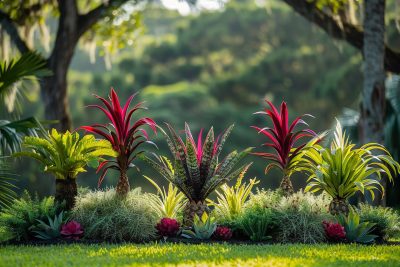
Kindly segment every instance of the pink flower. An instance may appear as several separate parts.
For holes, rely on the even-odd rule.
[[[169,236],[167,237],[175,236],[178,232],[180,228],[180,224],[177,221],[177,220],[169,218],[164,218],[156,225],[156,229],[158,230],[159,235],[163,236],[164,237]]]
[[[232,230],[230,228],[222,226],[218,226],[215,231],[214,233],[214,237],[219,240],[228,240],[232,238]]]
[[[82,236],[83,232],[83,230],[80,224],[81,223],[79,223],[75,221],[70,221],[62,226],[61,231],[60,233],[66,238],[71,238],[77,240]]]
[[[324,227],[325,233],[329,240],[335,241],[339,241],[345,238],[346,237],[346,233],[343,226],[338,223],[330,222],[323,221],[323,225]]]

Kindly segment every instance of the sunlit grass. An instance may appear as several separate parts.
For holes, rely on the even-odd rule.
[[[8,246],[0,247],[0,266],[170,266],[174,265],[183,266],[193,265],[200,266],[322,266],[400,266],[400,246],[373,246],[351,245],[265,245],[261,246],[253,245],[244,246],[232,245],[198,245],[164,244],[142,245],[126,244],[124,245],[62,245],[33,247],[29,246]]]

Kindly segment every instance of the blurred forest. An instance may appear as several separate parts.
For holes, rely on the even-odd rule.
[[[98,57],[96,63],[91,63],[90,55],[81,44],[76,51],[68,74],[70,106],[74,127],[104,121],[103,114],[84,107],[97,101],[91,94],[105,96],[113,86],[123,99],[136,92],[140,92],[138,98],[145,101],[148,108],[145,116],[151,116],[162,126],[164,121],[170,123],[177,129],[183,129],[184,122],[188,122],[196,134],[202,128],[214,127],[217,134],[234,122],[235,127],[223,151],[240,150],[251,145],[259,149],[264,139],[249,127],[253,125],[266,126],[266,119],[252,114],[265,106],[264,97],[278,105],[283,100],[288,103],[291,118],[306,113],[314,115],[315,119],[307,120],[312,128],[319,132],[332,127],[335,117],[340,116],[345,108],[358,108],[362,86],[362,54],[344,42],[335,41],[315,26],[311,24],[280,0],[270,0],[267,5],[257,5],[255,1],[230,1],[219,10],[205,11],[182,17],[177,11],[162,8],[159,4],[150,5],[140,13],[141,30],[133,45],[122,49],[111,57],[111,68],[107,69],[103,57]],[[43,174],[41,167],[30,160],[24,159],[17,162],[20,178],[17,186],[46,195],[53,191],[53,179]],[[247,174],[248,178],[256,177],[261,180],[260,186],[274,188],[279,185],[281,174],[273,172],[264,175],[265,162],[259,158],[248,156],[245,160],[255,162]],[[164,181],[143,164],[139,163],[140,172],[132,168],[129,174],[132,187],[141,186],[149,190],[154,189],[141,175],[147,175],[165,185]],[[31,102],[24,104],[24,113],[44,118],[43,110],[38,89],[29,94]],[[78,185],[96,188],[98,176],[93,169],[78,178]],[[165,155],[169,154],[164,141],[159,134],[154,140],[159,147],[159,154]],[[110,171],[102,186],[115,185],[118,174]],[[299,176],[293,178],[295,189],[305,184],[305,177]],[[397,31],[388,30],[388,39],[396,43],[396,36]]]

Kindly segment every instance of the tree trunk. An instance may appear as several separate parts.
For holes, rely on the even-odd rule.
[[[75,202],[77,194],[77,186],[76,179],[72,178],[68,178],[64,179],[56,179],[56,186],[55,201],[60,204],[63,204],[65,201],[65,208],[66,210],[70,210],[75,206]]]
[[[284,195],[287,197],[293,194],[294,193],[294,189],[291,181],[289,176],[285,174],[281,182],[280,187],[282,190]]]
[[[361,139],[364,143],[371,142],[377,142],[383,144],[384,140],[383,127],[384,129],[385,103],[385,72],[384,67],[385,47],[384,42],[385,24],[384,20],[385,14],[385,0],[369,0],[364,2],[365,7],[364,16],[364,42],[363,46],[364,64],[364,73],[363,100],[361,108]],[[384,177],[382,181],[386,190],[386,184]],[[382,204],[386,204],[384,198]],[[380,197],[378,193],[377,199]]]
[[[188,201],[185,207],[184,212],[183,225],[186,227],[193,227],[194,217],[196,214],[200,219],[204,212],[205,212],[209,213],[209,209],[207,205],[206,205],[204,201],[197,201],[191,200],[193,201]]]
[[[45,113],[46,119],[59,121],[54,127],[62,131],[70,130],[72,126],[68,107],[67,88],[67,72],[73,56],[75,48],[79,39],[80,34],[78,31],[78,15],[76,1],[59,1],[60,17],[55,42],[54,47],[48,61],[48,66],[53,73],[52,76],[44,78],[41,83],[41,93],[45,108]]]
[[[332,215],[336,216],[337,215],[342,214],[347,216],[350,210],[349,208],[349,204],[347,203],[346,199],[340,198],[334,198],[331,202],[329,206],[329,211]]]
[[[117,184],[116,191],[117,195],[124,197],[128,194],[130,190],[130,186],[126,170],[122,171],[121,169],[119,180]]]

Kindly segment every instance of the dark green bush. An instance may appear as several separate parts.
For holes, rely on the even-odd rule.
[[[0,240],[4,241],[8,240],[25,241],[33,239],[35,235],[32,231],[32,227],[38,223],[38,220],[46,220],[50,217],[53,218],[62,209],[55,205],[53,197],[46,197],[41,200],[36,196],[32,198],[27,191],[23,195],[20,199],[16,199],[9,207],[3,209],[0,215]]]
[[[366,204],[360,204],[359,207],[360,222],[368,222],[376,224],[370,234],[377,235],[380,240],[387,240],[392,237],[398,236],[400,233],[400,216],[396,212],[396,211],[391,208],[387,207],[383,207],[373,206]]]
[[[268,240],[272,238],[272,234],[276,231],[277,223],[276,211],[270,208],[265,208],[256,206],[246,209],[239,217],[236,222],[236,227],[244,232],[246,236],[250,238],[250,240],[255,241],[264,241]]]
[[[71,219],[78,221],[82,225],[85,232],[84,236],[89,239],[109,241],[113,242],[128,241],[140,242],[152,240],[156,237],[156,231],[155,226],[160,218],[148,195],[140,192],[140,187],[128,193],[126,199],[116,196],[114,189],[103,191],[93,191],[78,196],[75,207],[72,212]]]

